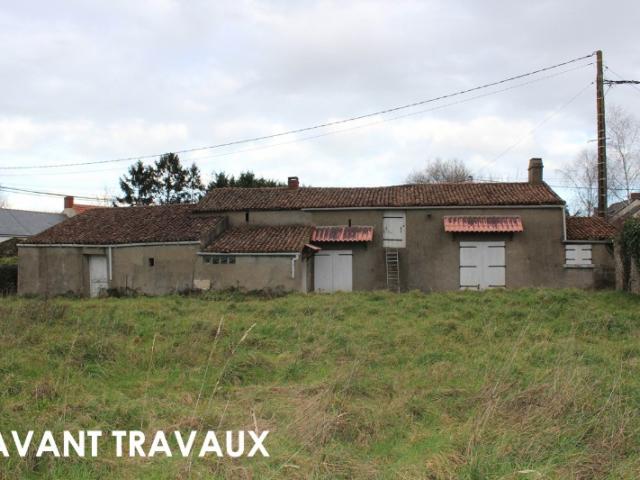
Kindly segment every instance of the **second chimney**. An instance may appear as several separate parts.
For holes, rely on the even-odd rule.
[[[299,180],[297,176],[290,176],[292,177],[288,177],[288,188],[291,189],[297,189],[299,186]]]
[[[64,209],[72,209],[74,206],[74,197],[72,196],[65,196],[64,199]]]
[[[532,184],[538,184],[543,182],[543,163],[541,158],[531,158],[529,162],[528,173],[528,182]]]

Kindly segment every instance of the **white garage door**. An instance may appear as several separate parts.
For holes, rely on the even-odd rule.
[[[106,256],[92,255],[89,258],[89,268],[90,290],[90,296],[95,297],[99,296],[102,290],[108,289],[108,281],[107,258]]]
[[[505,257],[505,242],[460,242],[460,289],[481,289],[505,287],[505,274],[506,270]]]
[[[352,251],[323,251],[316,254],[314,260],[314,288],[316,292],[352,291]]]

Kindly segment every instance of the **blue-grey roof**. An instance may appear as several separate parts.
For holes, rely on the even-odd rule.
[[[61,222],[67,218],[65,215],[61,214],[10,209],[1,208],[0,211],[0,236],[23,237],[28,237],[39,233]]]

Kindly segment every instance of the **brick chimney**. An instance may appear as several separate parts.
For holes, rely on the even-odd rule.
[[[65,196],[64,199],[64,209],[72,209],[74,206],[74,196]]]
[[[296,176],[290,176],[292,177],[288,177],[288,188],[291,189],[297,189],[299,186],[299,178]]]
[[[529,162],[528,173],[528,182],[531,184],[539,184],[543,182],[543,163],[541,158],[531,158]]]
[[[630,192],[629,200],[633,202],[633,201],[640,200],[640,192],[632,192],[631,194]]]

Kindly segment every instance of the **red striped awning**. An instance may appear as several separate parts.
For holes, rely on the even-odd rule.
[[[446,232],[465,232],[484,233],[507,232],[522,232],[523,228],[522,219],[518,216],[444,216],[444,227]]]
[[[317,226],[312,235],[312,241],[317,242],[368,242],[373,240],[373,227],[369,226]]]

